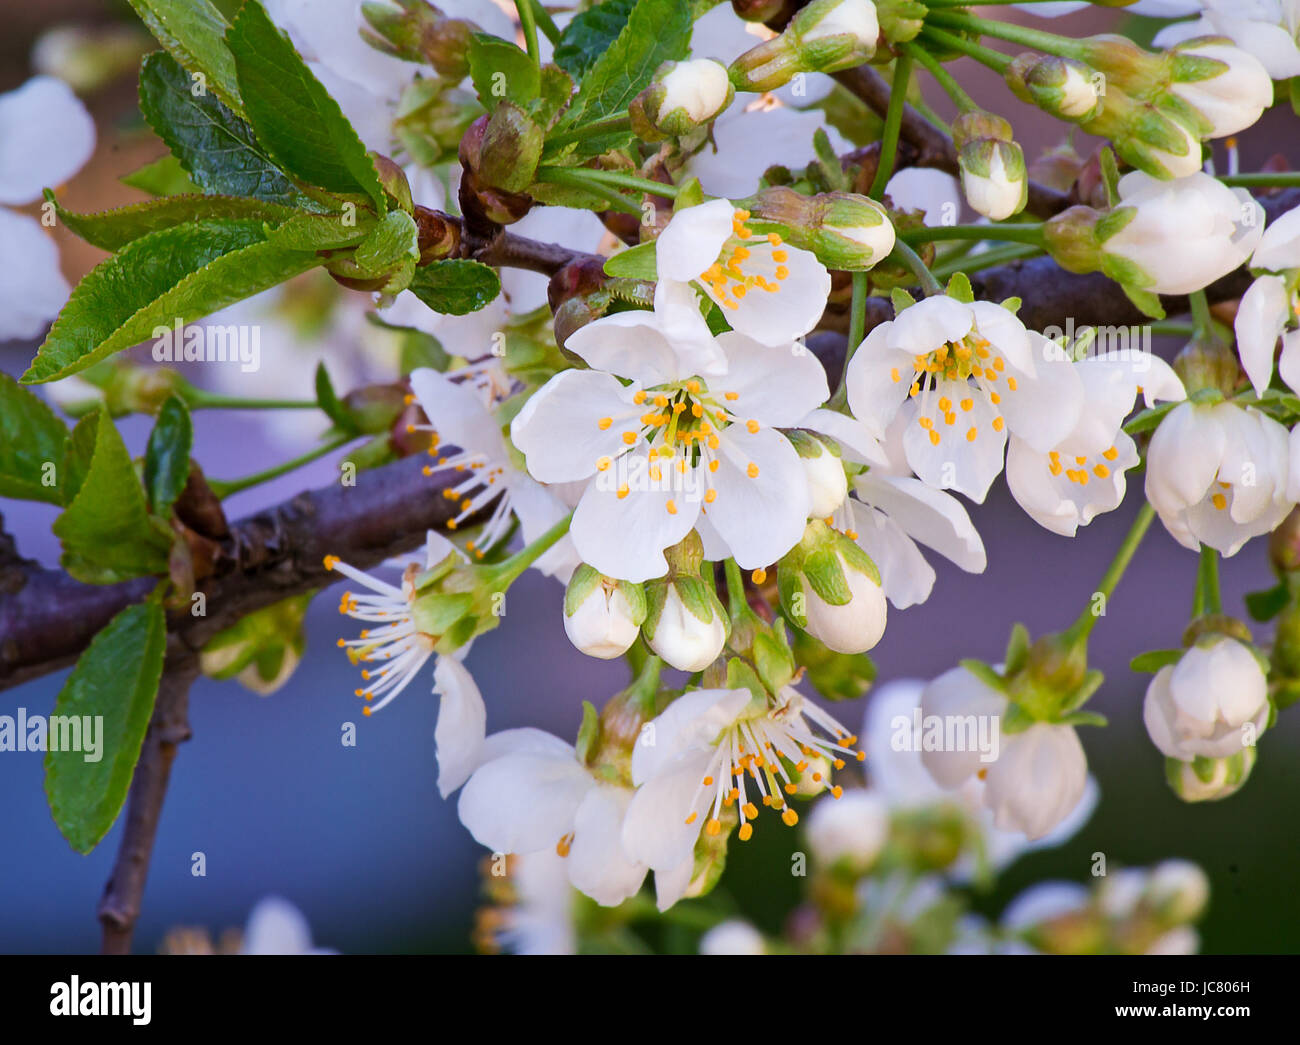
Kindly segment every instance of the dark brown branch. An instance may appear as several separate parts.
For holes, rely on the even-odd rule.
[[[153,712],[129,791],[123,837],[97,913],[102,926],[101,952],[105,954],[130,954],[133,931],[139,914],[158,826],[177,746],[191,737],[188,715],[189,690],[198,674],[198,657],[176,642],[168,656]]]
[[[955,176],[960,174],[957,153],[950,137],[927,120],[912,106],[904,105],[900,139],[916,152],[911,165],[939,169]],[[885,115],[892,86],[878,73],[866,65],[834,74],[838,81],[876,112]],[[1078,201],[1055,189],[1030,181],[1026,212],[1041,218],[1050,217]]]
[[[337,579],[323,568],[324,555],[335,554],[360,568],[369,568],[390,557],[418,548],[429,528],[441,528],[457,513],[456,503],[443,496],[443,490],[459,480],[453,475],[426,477],[421,471],[427,459],[418,455],[356,476],[356,486],[336,486],[299,495],[287,502],[233,524],[215,562],[215,575],[202,584],[207,615],[195,616],[188,609],[169,614],[169,631],[185,648],[196,652],[211,638],[249,613],[288,597],[325,586]],[[0,690],[69,665],[116,612],[143,598],[156,584],[152,578],[105,586],[85,585],[60,572],[25,563],[20,574],[9,571],[9,588],[0,591]]]

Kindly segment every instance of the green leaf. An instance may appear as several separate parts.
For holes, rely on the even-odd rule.
[[[243,110],[236,78],[234,60],[224,38],[229,26],[219,10],[208,0],[130,0],[131,5],[149,30],[178,63],[198,76],[189,82],[196,88],[210,89],[237,113]]]
[[[70,504],[52,526],[63,547],[62,564],[74,577],[87,583],[104,584],[144,575],[165,575],[168,571],[168,554],[172,543],[164,525],[150,518],[144,492],[124,444],[106,411],[99,410],[94,449],[87,472]]]
[[[182,168],[204,192],[258,199],[298,207],[309,202],[257,139],[251,126],[212,94],[193,95],[187,73],[169,56],[159,52],[146,57],[141,67],[139,83],[140,109],[146,120],[179,161]]]
[[[316,254],[286,250],[265,241],[261,222],[246,220],[197,221],[152,233],[135,240],[94,269],[77,286],[22,379],[24,383],[47,382],[75,373],[118,351],[158,335],[159,328],[171,329],[176,321],[190,322],[280,283],[320,263]]]
[[[1283,581],[1271,588],[1247,594],[1244,600],[1248,611],[1253,619],[1263,622],[1270,620],[1282,612],[1290,602],[1290,591]]]
[[[169,152],[156,160],[119,179],[123,184],[158,197],[199,193],[203,190],[193,181],[176,156]]]
[[[193,427],[188,409],[180,396],[172,395],[162,405],[147,445],[144,469],[144,484],[153,514],[164,517],[168,515],[173,504],[184,488],[190,474],[190,457],[193,439]]]
[[[604,264],[604,271],[610,276],[649,280],[655,280],[657,276],[656,244],[652,241],[622,250],[608,258]]]
[[[67,444],[63,467],[63,486],[64,494],[62,502],[65,506],[71,503],[79,491],[89,470],[97,439],[100,411],[92,411],[81,418],[72,431]]]
[[[1166,649],[1145,652],[1133,658],[1129,665],[1132,671],[1143,673],[1155,673],[1165,666],[1176,663],[1186,651],[1182,649]]]
[[[379,276],[391,271],[405,261],[414,262],[419,259],[418,230],[414,218],[400,210],[394,210],[385,215],[356,249],[353,259],[367,276]]]
[[[240,91],[245,100],[245,110],[261,144],[265,146],[284,169],[311,184],[334,192],[365,194],[381,213],[387,208],[383,190],[368,151],[336,103],[304,63],[285,34],[274,25],[259,2],[246,0],[226,37],[235,59]]]
[[[287,249],[311,251],[343,249],[356,246],[363,242],[375,226],[373,217],[367,212],[354,212],[351,225],[348,214],[298,214],[286,221],[267,235],[268,242]]]
[[[630,102],[647,85],[661,62],[686,58],[693,24],[691,6],[677,0],[637,0],[621,32],[590,66],[561,126],[568,128],[579,128],[626,111]],[[629,132],[608,132],[579,142],[570,156],[576,158],[595,155],[629,142],[633,136]]]
[[[500,291],[500,280],[495,270],[474,260],[453,259],[439,262],[417,269],[409,288],[422,301],[436,312],[443,314],[462,315],[481,309],[494,300]]]
[[[322,360],[318,364],[315,375],[315,389],[318,406],[341,431],[348,432],[354,430],[355,426],[353,419],[335,392],[332,381],[329,376],[325,364]]]
[[[45,199],[54,205],[58,220],[84,240],[105,250],[115,251],[144,235],[192,221],[214,219],[258,219],[277,226],[296,213],[292,208],[261,200],[217,195],[177,195],[100,212],[80,214],[67,211],[59,206],[51,190],[46,190]]]
[[[166,643],[165,615],[158,601],[151,600],[129,607],[117,614],[84,651],[59,694],[49,725],[45,763],[45,788],[53,819],[71,846],[78,852],[89,853],[108,832],[124,803],[152,713],[161,676]],[[85,727],[97,741],[99,750],[62,750],[75,735],[77,724],[81,727],[81,748],[90,749]],[[53,749],[57,735],[61,750]]]
[[[0,371],[0,496],[37,500],[55,504],[64,504],[65,492],[59,481],[69,438],[68,428],[43,400]]]
[[[601,56],[612,46],[625,27],[637,0],[604,0],[606,1],[577,14],[565,28],[554,50],[554,62],[576,80],[580,81]]]
[[[524,108],[538,98],[540,90],[540,73],[538,67],[525,51],[513,44],[487,33],[474,33],[470,40],[468,51],[471,78],[480,102],[490,112],[504,98]]]

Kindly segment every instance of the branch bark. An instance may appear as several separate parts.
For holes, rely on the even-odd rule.
[[[129,954],[136,921],[139,915],[154,844],[177,746],[192,736],[188,719],[188,693],[199,672],[197,655],[175,642],[166,660],[151,722],[147,731],[129,791],[123,837],[97,913],[102,927],[101,952],[105,954]]]

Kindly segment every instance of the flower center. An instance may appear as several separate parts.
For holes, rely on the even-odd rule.
[[[783,249],[782,237],[776,232],[757,238],[747,224],[751,212],[737,209],[733,215],[733,234],[725,242],[718,259],[699,276],[712,299],[725,308],[738,309],[742,300],[752,289],[775,294],[781,289],[781,283],[790,276],[788,250]]]
[[[936,405],[937,411],[931,409],[932,392],[941,384],[966,385],[973,379],[978,389],[970,389],[986,400],[995,415],[990,425],[994,432],[1002,432],[1005,422],[998,407],[1002,397],[999,382],[1004,376],[1007,392],[1017,391],[1017,378],[1005,373],[1006,362],[989,341],[974,331],[961,339],[946,343],[931,351],[915,355],[908,396],[921,399],[916,423],[926,431],[931,445],[941,443],[943,427],[951,427],[969,442],[976,442],[980,429],[972,421],[958,419],[975,409],[975,398],[962,390],[949,387],[950,395],[939,395]],[[892,382],[898,383],[904,380],[904,373],[895,366],[890,373]]]

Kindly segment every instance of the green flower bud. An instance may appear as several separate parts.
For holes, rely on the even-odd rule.
[[[815,0],[798,11],[780,35],[744,53],[727,70],[737,90],[760,92],[777,89],[800,72],[833,72],[854,67],[872,58],[881,32],[875,6],[870,0]]]
[[[800,543],[785,556],[778,565],[778,585],[782,607],[788,618],[832,650],[846,654],[862,653],[874,647],[884,633],[887,616],[887,606],[876,567],[868,555],[852,540],[818,520],[809,524]]]
[[[681,62],[664,62],[656,72],[654,81],[635,98],[629,106],[633,129],[642,140],[653,141],[668,137],[680,137],[697,130],[712,120],[730,104],[734,97],[735,90],[728,77],[727,70],[719,63],[710,59],[697,59]]]
[[[532,183],[544,142],[544,131],[525,114],[523,110],[511,102],[502,99],[488,118],[479,149],[478,175],[490,186],[513,193],[523,192]]]
[[[1225,758],[1212,758],[1198,757],[1189,762],[1166,757],[1166,780],[1173,791],[1186,802],[1216,801],[1230,796],[1240,789],[1249,777],[1257,757],[1257,749],[1251,745]]]
[[[1102,103],[1101,90],[1105,80],[1099,72],[1076,60],[1054,56],[1041,57],[1027,54],[1015,59],[1003,74],[1007,83],[1018,97],[1063,120],[1078,122],[1095,117]]]
[[[717,596],[713,578],[700,576],[704,550],[699,537],[693,530],[684,540],[665,553],[670,565],[665,577],[647,582],[645,588],[647,609],[641,632],[650,648],[668,664],[680,670],[692,672],[702,671],[720,657],[728,635],[728,617]]]
[[[423,0],[394,0],[396,7],[373,0],[367,0],[360,7],[367,26],[362,28],[360,36],[369,44],[382,52],[407,61],[432,64],[440,76],[458,82],[469,74],[468,47],[470,39],[477,28],[472,22],[447,17],[437,8]]]
[[[759,231],[777,231],[794,246],[811,251],[828,268],[850,271],[866,270],[884,260],[894,248],[895,230],[884,207],[864,195],[838,191],[806,196],[786,187],[773,187],[737,205],[751,212],[751,224]]]
[[[986,112],[975,111],[962,114],[953,122],[953,140],[959,151],[959,163],[964,194],[971,208],[993,220],[1002,220],[1019,212],[1027,203],[1028,175],[1022,150],[1012,139],[1012,128],[1005,119]]]
[[[647,612],[645,591],[641,585],[606,577],[584,562],[575,571],[566,590],[564,605],[564,625],[566,633],[575,647],[588,655],[602,659],[611,659],[624,654],[637,638]]]

